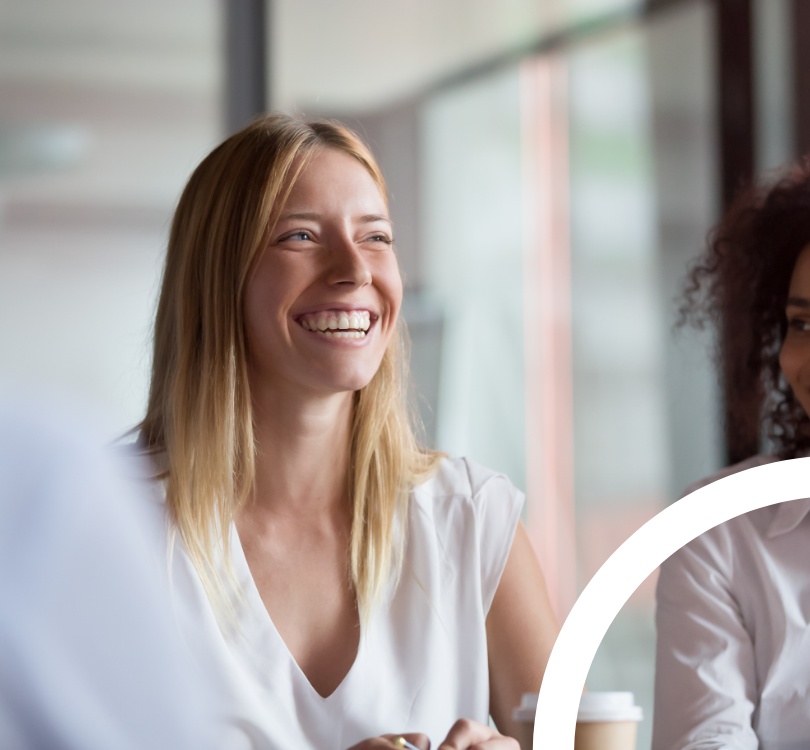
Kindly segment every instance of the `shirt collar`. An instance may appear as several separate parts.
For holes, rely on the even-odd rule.
[[[767,533],[768,538],[773,538],[795,529],[810,512],[810,498],[804,498],[781,503],[777,507],[776,512],[769,526]]]

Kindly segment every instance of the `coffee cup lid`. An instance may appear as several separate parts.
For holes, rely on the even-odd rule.
[[[512,717],[514,721],[523,722],[534,722],[537,709],[538,693],[524,693],[521,699],[521,703],[518,707],[514,708]]]
[[[632,692],[585,692],[581,697],[577,720],[583,723],[617,721],[641,721],[643,717],[642,709],[634,704],[634,697]],[[512,717],[514,721],[523,722],[534,722],[536,715],[538,693],[523,693],[520,706],[513,709]]]
[[[634,704],[634,697],[632,692],[585,692],[581,697],[577,720],[584,723],[595,722],[641,721],[643,716],[642,709]]]

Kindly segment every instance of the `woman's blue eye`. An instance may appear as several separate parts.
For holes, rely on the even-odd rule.
[[[310,233],[302,230],[287,236],[285,239],[297,239],[305,241],[311,240],[312,238]]]

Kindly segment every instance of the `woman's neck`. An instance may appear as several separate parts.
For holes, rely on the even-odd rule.
[[[254,509],[284,515],[321,514],[325,511],[342,512],[348,507],[347,488],[353,402],[353,393],[340,393],[317,398],[297,399],[266,394],[260,402],[254,402],[254,431],[257,451],[255,484],[251,500]]]

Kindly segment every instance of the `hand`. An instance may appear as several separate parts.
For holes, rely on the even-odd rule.
[[[404,734],[388,734],[373,738],[367,739],[347,749],[350,750],[390,750],[399,749],[401,746],[397,744],[396,740],[401,737],[422,750],[430,750],[430,740],[426,735],[417,733],[406,733]]]
[[[468,719],[459,719],[453,726],[445,739],[440,745],[438,750],[519,750],[519,746],[516,740],[502,735],[490,727]]]

